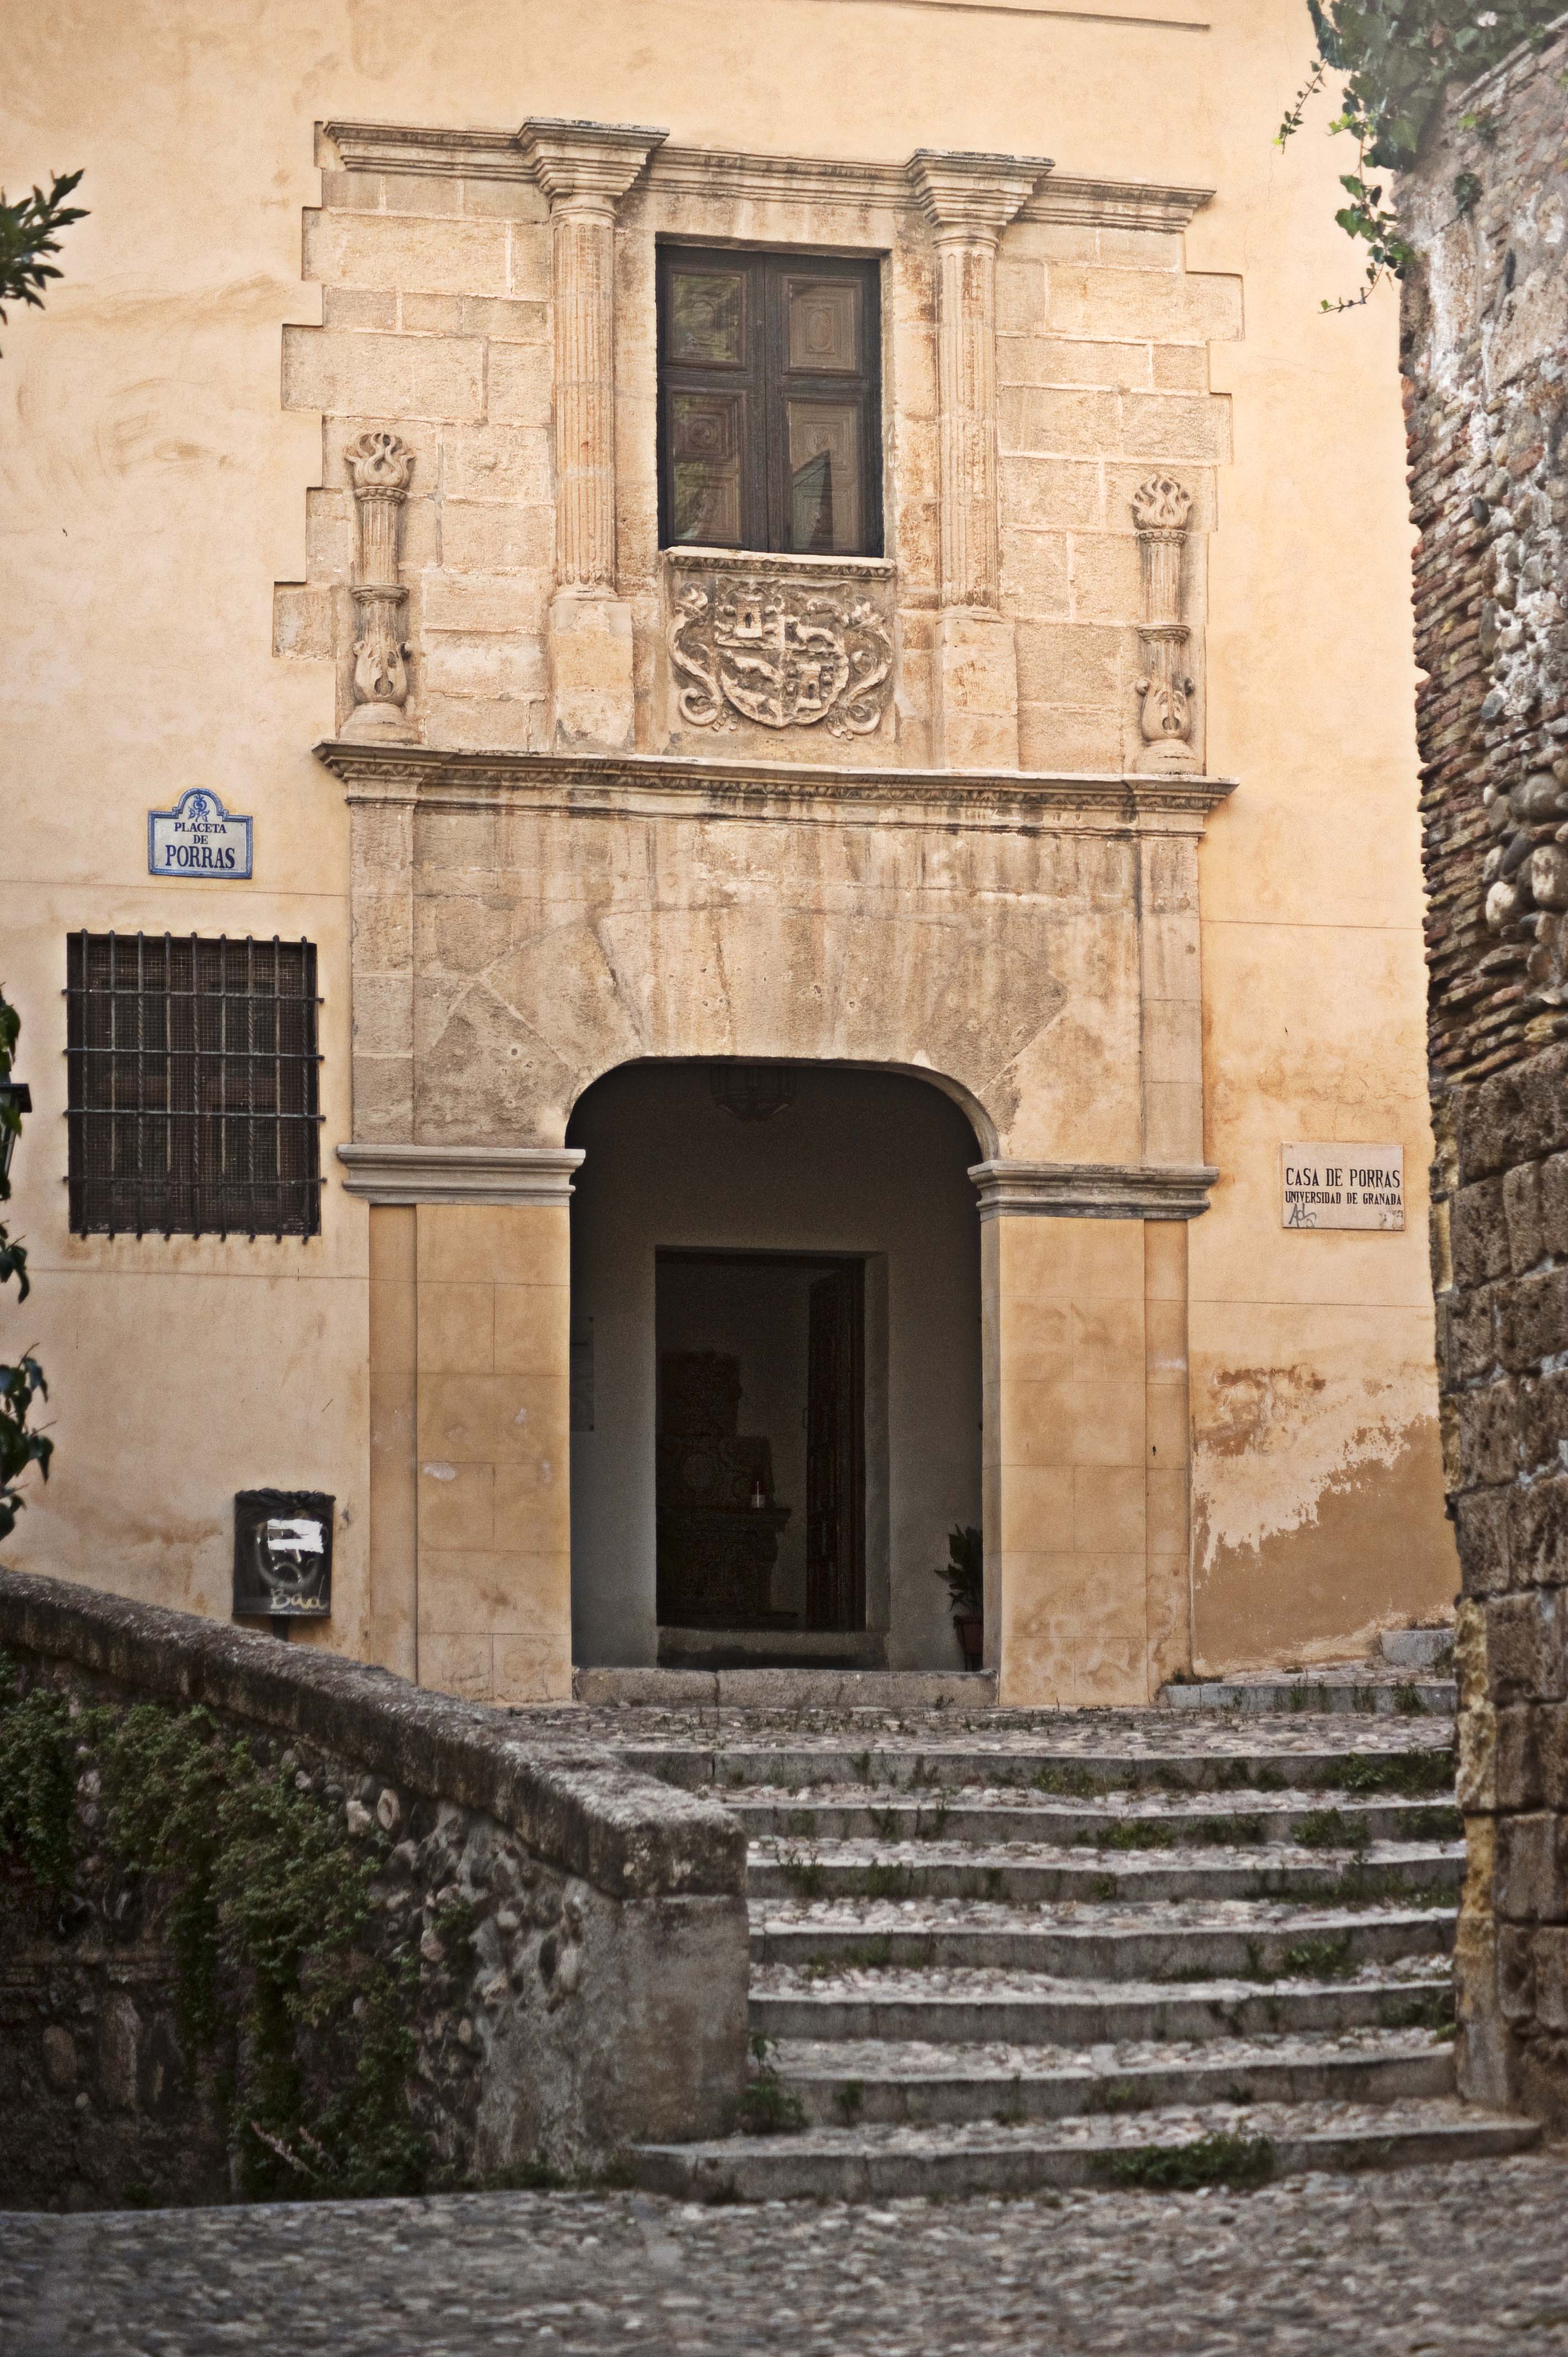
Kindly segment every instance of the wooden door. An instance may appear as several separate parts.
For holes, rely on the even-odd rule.
[[[864,1268],[850,1263],[814,1282],[810,1290],[807,1424],[807,1617],[810,1626],[846,1630],[865,1627],[864,1527]]]

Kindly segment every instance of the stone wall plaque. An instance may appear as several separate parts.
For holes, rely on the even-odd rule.
[[[1352,1229],[1399,1232],[1405,1228],[1402,1146],[1337,1142],[1287,1145],[1281,1148],[1282,1223],[1285,1229]]]
[[[249,879],[252,871],[252,819],[227,813],[220,798],[209,790],[193,787],[181,795],[172,810],[148,812],[148,870],[156,876]]]

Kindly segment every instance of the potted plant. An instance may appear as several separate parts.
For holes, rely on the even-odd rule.
[[[980,1669],[983,1655],[983,1540],[981,1531],[973,1526],[955,1526],[950,1534],[950,1559],[946,1565],[938,1567],[935,1575],[948,1586],[955,1635],[962,1651],[965,1670]]]

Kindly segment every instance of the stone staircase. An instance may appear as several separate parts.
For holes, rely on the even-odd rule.
[[[1462,2106],[1455,2096],[1449,1953],[1464,1855],[1451,1783],[1451,1686],[1402,1686],[1380,1664],[1380,1693],[1359,1713],[1339,1704],[1340,1678],[1247,1683],[1248,1698],[1219,1712],[1190,1702],[1141,1714],[929,1710],[622,1712],[613,1741],[640,1768],[721,1797],[749,1830],[754,2076],[745,2131],[709,2144],[641,2147],[633,2167],[647,2189],[711,2200],[996,2193],[1054,2186],[1210,2181],[1516,2152],[1537,2140],[1532,2125]]]

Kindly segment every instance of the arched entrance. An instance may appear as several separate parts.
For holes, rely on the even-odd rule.
[[[980,1227],[971,1169],[983,1152],[963,1113],[937,1087],[903,1074],[851,1066],[689,1061],[633,1062],[595,1082],[574,1109],[566,1143],[584,1154],[572,1206],[572,1657],[580,1665],[832,1664],[949,1671],[961,1666],[945,1587],[935,1577],[951,1526],[981,1524],[982,1408]]]

